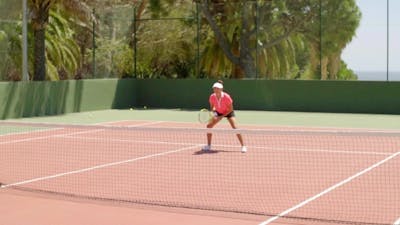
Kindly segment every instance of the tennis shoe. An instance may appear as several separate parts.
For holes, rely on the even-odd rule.
[[[246,146],[242,146],[241,151],[242,153],[246,153],[247,151],[247,147]]]
[[[205,145],[202,149],[202,151],[210,151],[211,150],[211,146],[209,145]]]

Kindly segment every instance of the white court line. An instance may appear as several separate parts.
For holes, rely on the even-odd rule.
[[[397,221],[396,219],[396,223],[395,221],[393,225],[400,225],[400,217]]]
[[[42,132],[47,132],[52,131],[66,129],[64,128],[50,128],[42,127],[43,129],[38,130],[26,131],[20,132],[16,132],[5,134],[1,134],[0,137],[3,137],[15,135],[32,134],[34,134]],[[116,123],[115,122],[115,121],[110,121],[112,122],[97,123],[94,125],[104,125],[112,123]],[[121,121],[117,121],[116,122],[120,122]]]
[[[164,121],[152,121],[154,122],[150,122],[139,124],[126,126],[129,127],[140,127],[152,125],[164,123]]]
[[[250,149],[259,149],[279,151],[287,151],[310,152],[332,153],[343,154],[349,154],[372,155],[383,155],[385,156],[393,154],[393,152],[374,152],[354,151],[338,150],[322,149],[318,149],[304,148],[306,149],[298,148],[293,148],[275,147],[253,146],[246,146]],[[201,145],[201,143],[174,142],[156,141],[137,140],[117,139],[109,139],[109,141],[121,142],[136,143],[160,144],[179,145]],[[102,138],[90,137],[86,137],[78,136],[80,137],[72,136],[73,134],[70,135],[62,136],[62,138],[78,139],[89,140],[100,140],[98,141],[105,140]],[[212,146],[219,147],[225,147],[229,148],[238,147],[238,145],[224,145],[216,144]]]
[[[90,130],[75,132],[70,133],[62,134],[49,135],[36,137],[30,138],[26,138],[14,140],[8,141],[0,142],[0,145],[9,144],[24,142],[39,140],[55,137],[65,137],[69,135],[80,134],[86,133],[90,133],[99,132],[103,130],[98,129],[96,130]],[[60,129],[62,129],[61,127]]]
[[[99,132],[105,130],[103,129],[96,129],[94,130],[90,130],[75,132],[68,133],[64,134],[60,134],[43,136],[36,137],[30,138],[26,138],[8,141],[0,142],[0,145],[6,144],[10,144],[23,142],[39,140],[55,137],[66,137],[70,135],[80,134],[89,133]],[[156,123],[163,123],[160,121],[156,121],[158,122],[142,123],[144,124],[133,125],[136,127],[144,126],[149,125]],[[110,124],[121,122],[119,121],[113,121],[109,122],[99,123],[97,125],[103,124],[101,125]],[[52,129],[48,129],[44,131],[47,131],[62,129],[65,129],[63,128],[56,128]],[[33,132],[26,132],[27,134],[30,133],[36,133],[37,131]],[[13,133],[16,134],[21,134],[19,133]],[[65,126],[68,127],[68,125]]]
[[[36,178],[28,180],[17,182],[10,184],[0,186],[1,189],[12,187],[40,181],[52,179],[64,176],[75,174],[82,173],[98,169],[114,166],[118,165],[125,164],[137,161],[166,155],[179,152],[188,150],[201,147],[196,145],[197,146],[192,146],[178,149],[170,151],[149,155],[144,156],[121,161],[104,164],[98,165],[91,167],[86,168],[72,171],[63,173],[56,174],[48,176]]]
[[[315,200],[328,193],[345,184],[360,176],[361,176],[370,171],[381,165],[394,158],[400,155],[400,151],[394,154],[377,163],[369,167],[350,177],[332,186],[318,194],[305,200],[294,206],[282,212],[276,216],[272,217],[269,219],[259,224],[260,225],[265,225],[269,224],[278,219],[285,216],[290,213],[298,209]]]
[[[386,129],[362,128],[340,127],[334,127],[326,126],[322,127],[314,126],[302,126],[280,125],[269,125],[267,124],[263,125],[257,124],[241,123],[239,127],[245,126],[258,127],[262,127],[253,130],[278,131],[292,131],[307,132],[312,131],[319,132],[317,131],[328,132],[355,132],[376,133],[391,134],[400,132],[400,129]],[[176,121],[159,121],[159,122],[183,124],[187,124],[198,125],[198,122]],[[145,121],[149,121],[147,120],[125,120],[130,122]],[[180,127],[170,127],[173,128],[182,128]],[[249,129],[248,127],[243,129]],[[254,128],[249,128],[252,129]]]
[[[251,126],[249,125],[241,125],[237,130],[244,130],[272,132],[274,131],[278,132],[282,132],[293,133],[293,132],[306,134],[310,133],[331,134],[351,134],[355,133],[374,134],[388,135],[393,134],[400,136],[400,130],[383,130],[361,129],[356,129],[358,128],[350,129],[352,128],[344,129],[324,128],[324,129],[316,127],[310,127],[310,129],[306,129],[303,127],[297,128],[299,127],[284,127],[280,126],[276,127],[269,127],[265,128],[260,125],[253,125],[258,126],[263,128],[241,128],[244,126]],[[156,121],[162,123],[177,123],[192,124],[194,123],[188,122],[165,121]],[[182,129],[182,127],[176,126],[168,126],[168,128],[175,129]],[[294,128],[292,129],[285,129],[287,128]],[[228,127],[229,130],[232,127]],[[195,127],[198,128],[198,126]],[[205,126],[200,126],[203,127]],[[214,128],[217,129],[219,128]],[[220,128],[223,129],[225,128]]]
[[[28,131],[16,132],[4,134],[1,134],[0,137],[3,137],[15,135],[32,134],[36,133],[52,131],[53,130],[57,130],[62,129],[64,128],[53,128],[47,129],[49,128],[44,128],[44,129]]]

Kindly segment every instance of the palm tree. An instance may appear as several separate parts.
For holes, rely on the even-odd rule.
[[[71,78],[75,74],[79,67],[81,58],[79,46],[77,44],[74,37],[74,32],[65,16],[59,8],[58,10],[50,10],[50,17],[49,24],[47,28],[46,37],[47,76],[50,80],[67,79]]]
[[[49,13],[51,7],[54,1],[50,0],[31,0],[29,6],[32,13],[31,22],[32,27],[34,35],[34,73],[33,80],[45,80],[46,74],[46,69],[45,64],[46,60],[45,55],[45,33],[46,27],[48,23]]]
[[[81,1],[77,0],[29,0],[28,4],[30,12],[31,18],[31,24],[33,32],[34,46],[34,69],[33,80],[46,80],[46,29],[49,22],[50,12],[51,8],[58,4],[62,4],[65,9],[74,11],[74,15],[83,18],[87,18],[88,15],[90,15],[87,11],[87,9]]]

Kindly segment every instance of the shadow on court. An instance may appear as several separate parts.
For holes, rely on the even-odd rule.
[[[219,150],[210,150],[206,151],[201,150],[194,152],[193,155],[207,155],[211,154],[226,153],[238,153],[237,151],[233,151]]]

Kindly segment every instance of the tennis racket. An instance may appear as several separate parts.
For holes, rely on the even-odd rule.
[[[204,124],[209,122],[212,118],[212,113],[207,109],[204,108],[200,110],[198,114],[198,120],[199,122]]]

